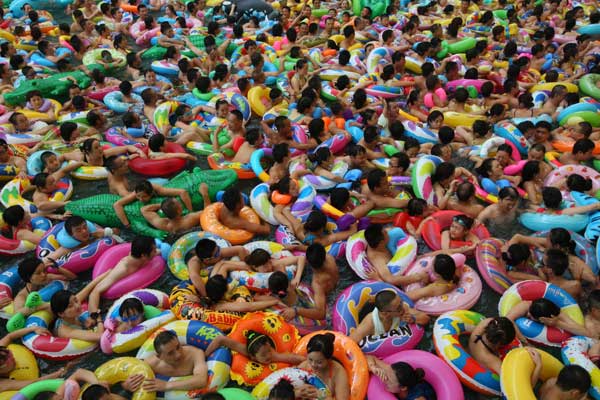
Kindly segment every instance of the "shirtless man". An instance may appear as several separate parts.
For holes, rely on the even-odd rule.
[[[314,307],[310,308],[300,307],[289,307],[282,312],[282,316],[287,320],[291,320],[297,316],[301,316],[305,318],[320,319],[325,319],[327,312],[327,296],[336,288],[339,278],[339,272],[334,258],[326,253],[324,246],[318,243],[314,243],[309,246],[306,251],[306,259],[308,263],[313,269],[311,286],[314,294]],[[292,281],[292,286],[296,287],[299,282]]]
[[[35,185],[35,190],[33,196],[33,202],[41,213],[53,212],[65,206],[70,201],[65,201],[51,200],[51,196],[58,190],[58,181],[53,174],[42,173],[36,175],[33,180],[33,184]]]
[[[214,152],[221,152],[224,150],[233,148],[235,142],[238,137],[244,138],[246,133],[244,123],[243,114],[238,110],[232,110],[228,116],[227,121],[218,127],[212,136],[212,144]],[[230,140],[226,143],[222,145],[219,145],[219,133],[226,128],[229,134]]]
[[[396,196],[400,193],[390,189],[389,181],[385,171],[375,169],[370,172],[367,177],[367,186],[363,185],[363,193],[371,199],[375,204],[375,208],[405,208],[408,204],[408,199],[397,199]]]
[[[231,229],[242,229],[260,235],[269,235],[271,231],[270,225],[262,220],[260,223],[252,223],[240,217],[240,212],[244,206],[243,198],[238,188],[233,187],[228,189],[224,192],[222,200],[224,204],[220,212],[219,219],[223,225]]]
[[[543,105],[540,111],[540,114],[547,114],[552,116],[556,119],[556,111],[559,106],[564,99],[567,94],[567,88],[563,85],[556,85],[552,90],[549,97]]]
[[[245,140],[239,148],[231,162],[237,162],[245,164],[249,163],[252,154],[258,147],[262,139],[260,132],[256,129],[252,129],[247,132],[246,131]]]
[[[589,139],[578,139],[574,144],[571,152],[566,152],[561,155],[559,159],[560,163],[565,165],[570,164],[580,164],[590,162],[594,157],[593,152],[595,147],[595,143]]]
[[[543,383],[539,390],[539,398],[545,400],[579,400],[587,398],[587,393],[591,386],[591,378],[589,372],[579,365],[568,365],[563,367],[557,377],[550,378]],[[531,387],[535,387],[539,379],[542,368],[542,361],[539,353],[536,348],[527,347],[535,367],[531,377]]]
[[[206,297],[206,290],[204,282],[202,279],[202,271],[206,272],[209,268],[217,265],[222,261],[236,256],[243,260],[248,255],[248,251],[242,246],[231,246],[221,248],[213,239],[205,238],[198,241],[195,247],[195,254],[187,263],[187,268],[190,279],[201,297]]]
[[[500,190],[498,203],[485,207],[479,214],[476,219],[481,223],[487,225],[491,222],[499,224],[512,224],[517,218],[518,214],[517,210],[518,206],[519,198],[518,192],[512,187],[505,187]]]
[[[366,315],[355,329],[351,333],[349,337],[359,345],[364,344],[372,336],[379,336],[387,334],[393,335],[392,330],[399,330],[411,323],[416,323],[420,325],[427,325],[430,319],[428,315],[422,312],[416,310],[407,305],[397,293],[391,290],[383,290],[375,295],[375,307],[372,312]]]
[[[23,158],[11,154],[9,147],[7,143],[4,139],[0,139],[0,163],[2,164],[9,165],[19,170],[18,175],[21,178],[27,178],[27,169],[25,160]]]
[[[183,207],[180,202],[172,198],[167,198],[160,204],[152,204],[141,207],[141,212],[145,219],[153,226],[158,229],[171,233],[175,233],[185,231],[193,228],[199,225],[201,211],[193,212],[183,215]],[[159,216],[158,211],[160,210],[164,213],[165,217]],[[207,197],[205,197],[205,205]]]
[[[373,268],[367,274],[370,279],[380,280],[398,286],[404,286],[412,283],[419,282],[428,283],[428,274],[424,273],[412,274],[408,276],[404,276],[400,274],[393,275],[387,266],[392,257],[391,253],[387,246],[389,239],[388,231],[384,230],[382,225],[374,224],[366,229],[364,234],[367,244],[366,255]]]
[[[187,377],[185,378],[168,382],[160,379],[149,379],[143,382],[142,386],[144,390],[152,392],[160,392],[176,390],[182,390],[187,391],[201,389],[206,386],[208,379],[208,368],[205,359],[204,353],[201,349],[187,345],[181,345],[178,340],[176,334],[172,331],[163,331],[157,335],[154,341],[155,354],[143,360],[151,367],[155,374],[162,375],[168,377]],[[134,391],[138,389],[141,382],[138,382],[138,386],[132,388]]]

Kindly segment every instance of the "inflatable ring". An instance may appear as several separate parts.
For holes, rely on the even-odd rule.
[[[595,211],[590,213],[589,222],[585,230],[584,236],[587,240],[592,242],[596,240],[600,235],[600,211]],[[592,204],[599,202],[600,201],[596,198],[588,195],[584,193],[576,192],[571,192],[570,194],[576,205],[581,206]],[[598,254],[595,259],[598,260]]]
[[[110,69],[123,68],[126,64],[126,57],[120,52],[118,50],[106,48],[100,48],[94,49],[88,51],[83,55],[82,62],[87,68],[94,65],[99,65],[98,61],[102,59],[102,53],[106,51],[110,53],[111,58],[114,60],[113,63],[110,63]]]
[[[506,399],[535,400],[538,398],[535,394],[531,384],[531,376],[535,368],[535,366],[527,349],[523,348],[518,348],[509,352],[502,363],[501,374],[501,382],[502,392]],[[548,353],[539,349],[535,349],[541,356],[542,367],[540,373],[541,380],[546,380],[550,378],[558,376],[559,372],[564,366],[560,361]]]
[[[131,291],[145,288],[149,286],[161,277],[165,269],[166,263],[162,256],[158,254],[135,272],[124,277],[114,284],[102,294],[102,298],[113,300],[118,298]],[[120,260],[128,256],[131,251],[131,243],[123,243],[112,247],[106,251],[99,257],[94,266],[92,277],[94,279],[105,272],[111,270],[118,264]]]
[[[549,82],[547,83],[542,83],[535,85],[528,90],[532,93],[538,91],[544,91],[551,92],[554,87],[562,85],[566,88],[567,92],[572,93],[576,93],[580,90],[575,84],[567,82]]]
[[[64,290],[68,289],[68,283],[64,281],[59,281],[57,280],[50,283],[35,293],[38,295],[42,302],[50,302],[51,298],[54,294],[60,290]],[[15,315],[14,308],[14,303],[10,303],[9,305],[0,310],[0,318],[9,319]]]
[[[129,352],[139,348],[152,333],[161,326],[175,320],[175,316],[169,309],[170,307],[168,295],[160,291],[151,289],[145,289],[130,292],[119,299],[110,307],[105,322],[105,330],[100,341],[101,350],[106,354]],[[144,321],[137,326],[126,331],[121,332],[117,332],[113,329],[115,322],[120,320],[119,313],[120,308],[123,302],[131,298],[135,298],[141,301],[144,305]]]
[[[512,150],[512,159],[516,162],[521,161],[521,157],[519,152],[514,144],[510,140],[500,137],[492,137],[484,142],[480,149],[479,157],[484,159],[489,157],[492,148],[496,148],[502,144],[506,144],[510,146]]]
[[[0,299],[13,299],[22,283],[23,283],[18,273],[18,265],[14,265],[1,273],[0,274]]]
[[[439,358],[426,351],[418,350],[408,350],[388,356],[382,360],[389,365],[399,362],[405,362],[415,369],[420,368],[424,370],[425,374],[424,380],[431,384],[436,394],[436,398],[440,400],[447,400],[460,399],[464,398],[463,389],[457,377],[451,368]],[[384,384],[376,375],[372,375],[369,382],[368,389],[368,398],[383,400],[396,400],[395,396],[388,392]]]
[[[507,289],[500,299],[498,304],[499,316],[506,316],[511,309],[519,303],[525,301],[530,301],[542,298],[549,300],[560,308],[562,313],[568,316],[576,323],[584,325],[584,318],[582,312],[577,303],[568,293],[559,287],[543,281],[533,280],[519,281]],[[516,319],[515,323],[524,336],[532,342],[550,346],[560,347],[560,343],[573,335],[559,328],[548,326],[525,317]]]
[[[579,87],[582,93],[592,97],[597,100],[600,100],[600,90],[596,85],[600,78],[600,74],[588,74],[584,76],[579,80]]]
[[[442,159],[436,156],[422,156],[415,163],[412,170],[412,185],[415,195],[419,198],[426,200],[428,204],[435,204],[437,201],[431,178],[438,165],[442,163]]]
[[[575,244],[575,255],[581,259],[586,265],[590,267],[593,273],[597,275],[599,271],[595,247],[587,240],[582,236],[573,231],[569,231],[571,238]],[[547,237],[550,231],[540,231],[542,232],[537,232],[532,235],[534,237]],[[539,261],[543,256],[543,252],[536,248],[535,254]]]
[[[572,152],[572,151],[575,141],[571,140],[567,141],[557,141],[555,140],[551,142],[551,143],[554,149],[555,149],[559,152],[563,153]],[[595,141],[594,143],[595,145],[593,150],[593,154],[596,155],[600,154],[600,141]]]
[[[331,395],[330,391],[320,378],[302,369],[293,367],[281,369],[272,373],[259,383],[255,387],[252,392],[252,399],[261,400],[268,400],[272,389],[281,379],[285,379],[291,382],[294,387],[298,388],[307,383],[317,388],[320,393],[318,398],[326,398]]]
[[[332,154],[336,155],[342,153],[346,147],[350,140],[349,136],[344,134],[338,134],[331,137],[322,143],[317,146],[313,151],[314,152],[320,148],[325,147],[329,148]],[[342,128],[343,130],[343,125]]]
[[[278,225],[279,221],[275,218],[274,211],[274,207],[269,198],[270,192],[270,186],[266,183],[261,183],[253,188],[250,194],[250,203],[252,207],[261,219],[267,222],[272,225]]]
[[[129,167],[132,171],[144,176],[159,177],[167,177],[183,170],[187,164],[187,160],[182,158],[173,158],[158,160],[137,157],[129,161]],[[166,153],[185,153],[185,149],[179,144],[168,142],[170,143],[166,143]],[[147,155],[149,150],[146,146],[143,150]]]
[[[35,213],[38,211],[36,206],[30,201],[23,198],[22,194],[30,190],[32,186],[28,179],[15,178],[5,184],[3,188],[0,191],[0,202],[5,207],[9,207],[15,205],[20,205],[27,211],[30,213]],[[71,197],[73,190],[72,181],[67,178],[63,178],[56,183],[57,188],[49,198],[50,201],[66,201]]]
[[[14,380],[36,380],[39,376],[39,369],[35,357],[32,352],[23,345],[15,344],[8,344],[7,349],[12,353],[15,364],[15,367],[8,376],[9,379]]]
[[[478,300],[482,291],[482,283],[477,273],[471,268],[465,264],[466,257],[462,254],[454,254],[450,257],[454,259],[457,269],[461,269],[460,278],[455,289],[444,295],[419,299],[415,304],[415,308],[430,315],[438,315],[459,309],[470,309]],[[408,275],[425,272],[431,275],[433,271],[433,262],[436,257],[421,257],[414,262],[403,275]],[[413,283],[404,288],[407,293],[413,290],[423,287],[423,283]]]
[[[231,243],[231,244],[236,245],[247,243],[254,237],[254,233],[239,229],[232,229],[225,226],[219,221],[219,217],[221,210],[224,206],[223,203],[218,202],[210,205],[204,209],[200,216],[200,222],[203,230],[223,238]],[[255,211],[246,206],[240,211],[240,217],[252,223],[260,223],[259,218]]]
[[[436,211],[430,216],[434,218],[428,220],[423,223],[422,232],[423,239],[430,248],[434,251],[441,250],[441,233],[450,227],[455,217],[464,214],[458,211],[448,210]],[[471,229],[471,232],[480,239],[485,239],[490,237],[489,231],[487,229],[484,224],[475,224]],[[450,240],[450,248],[457,248],[470,245],[471,242],[456,241]]]
[[[360,323],[359,314],[366,304],[374,301],[375,295],[384,290],[394,290],[408,306],[413,306],[413,302],[409,299],[407,295],[395,286],[384,282],[376,281],[362,281],[354,284],[345,289],[338,297],[333,308],[332,322],[334,330],[349,335],[353,332]],[[362,353],[380,358],[392,355],[392,354],[416,347],[424,335],[424,328],[416,324],[401,325],[398,329],[393,329],[380,336],[370,335],[362,339],[358,344]]]
[[[106,95],[103,100],[104,104],[111,110],[117,113],[124,113],[132,109],[141,108],[143,104],[143,99],[138,95],[132,92],[130,95],[135,101],[135,103],[128,103],[123,101],[123,94],[119,91],[114,91]]]
[[[194,250],[197,243],[202,239],[210,239],[216,242],[218,247],[221,248],[229,247],[230,243],[224,239],[210,233],[201,231],[188,233],[179,238],[172,246],[168,259],[168,265],[171,272],[178,280],[188,280],[189,278],[188,268],[186,262],[187,255]]]
[[[524,135],[520,132],[516,126],[506,121],[502,121],[495,125],[494,126],[494,134],[499,136],[511,142],[518,150],[521,156],[527,156],[529,149],[529,144]]]
[[[37,356],[41,358],[60,361],[73,359],[89,353],[93,351],[98,347],[98,343],[85,341],[81,340],[58,337],[51,335],[41,335],[31,332],[23,337],[23,344]],[[26,320],[25,327],[38,326],[49,330],[55,317],[48,311],[39,311],[30,315]]]
[[[309,175],[305,175],[300,179],[305,181],[312,186],[317,190],[322,191],[330,190],[337,186],[339,182],[334,181],[324,177],[312,174],[307,174]],[[340,159],[335,162],[331,171],[331,173],[335,175],[340,177],[344,177],[349,168],[347,163]],[[290,162],[289,169],[290,175],[298,169],[303,169],[303,167],[298,160],[294,160]]]
[[[0,255],[13,256],[24,254],[35,249],[36,245],[33,243],[26,240],[20,240],[7,238],[3,235],[0,235]],[[47,219],[43,217],[35,217],[31,219],[31,228],[34,233],[38,234],[41,239],[45,233],[45,232],[51,228],[51,222]],[[0,288],[2,285],[2,279],[3,273],[0,277]],[[4,272],[7,273],[10,269]]]
[[[587,226],[589,222],[589,216],[585,214],[566,215],[550,213],[545,213],[545,209],[541,208],[536,212],[527,212],[520,215],[519,220],[522,225],[531,230],[536,231],[542,231],[560,227],[577,232],[584,230]]]
[[[159,132],[163,132],[164,128],[170,125],[169,120],[169,116],[176,110],[179,105],[179,103],[175,101],[166,101],[157,106],[153,115],[153,121],[154,125],[158,130]]]
[[[253,112],[260,117],[262,117],[270,106],[269,94],[271,89],[267,87],[263,86],[254,86],[249,90],[248,95],[248,101]]]
[[[178,319],[185,320],[196,320],[205,322],[214,326],[224,331],[229,331],[236,322],[241,319],[244,313],[220,311],[214,311],[209,309],[205,305],[187,300],[188,296],[194,296],[198,297],[198,293],[192,282],[188,281],[183,281],[173,288],[170,294],[169,299],[171,306],[171,311],[175,314]]]
[[[589,178],[592,183],[592,192],[596,192],[600,190],[600,174],[594,169],[584,165],[579,165],[567,164],[569,165],[564,165],[551,171],[546,177],[544,181],[544,186],[556,186],[561,181],[565,181],[570,175],[575,174],[582,176],[584,178]]]
[[[472,127],[473,123],[478,120],[486,121],[487,117],[480,115],[475,115],[464,113],[460,113],[452,111],[446,111],[443,113],[444,117],[444,124],[453,128],[456,128],[460,126]]]
[[[32,383],[23,388],[19,391],[14,394],[10,399],[13,400],[31,400],[35,399],[37,395],[43,392],[56,392],[59,388],[65,381],[62,379],[47,379]]]
[[[220,153],[213,153],[208,156],[207,159],[209,167],[214,170],[225,169],[231,169],[235,171],[239,179],[252,179],[256,178],[256,176],[249,164],[237,162],[233,162],[226,159],[224,155]]]
[[[146,359],[155,353],[153,340],[160,332],[167,331],[171,331],[176,334],[180,344],[193,346],[199,348],[204,351],[212,341],[216,337],[223,334],[219,329],[207,323],[200,321],[182,321],[181,320],[172,322],[161,327],[149,337],[139,350],[136,356],[139,360]],[[170,392],[169,394],[179,399],[191,399],[200,397],[201,394],[223,388],[228,383],[232,356],[230,350],[224,347],[221,347],[205,358],[208,369],[208,381],[206,387],[201,389],[195,390]],[[158,376],[159,380],[165,377]]]
[[[335,331],[318,331],[305,336],[301,339],[295,347],[294,352],[303,356],[307,354],[307,345],[311,338],[318,334],[331,333],[335,336],[334,349],[333,358],[343,366],[347,374],[351,392],[350,397],[351,400],[363,400],[366,396],[369,377],[366,358],[359,349],[358,345],[347,336]]]
[[[590,375],[592,382],[592,386],[589,393],[594,399],[600,398],[600,369],[589,358],[588,353],[591,347],[597,343],[597,340],[588,337],[580,336],[573,336],[562,343],[561,354],[563,362],[567,365],[577,365],[585,369]]]
[[[130,376],[140,374],[144,376],[144,380],[154,379],[155,376],[153,371],[149,365],[144,362],[133,357],[122,357],[110,360],[98,367],[94,372],[98,380],[102,382],[107,382],[111,385],[121,382],[123,382]],[[141,385],[138,390],[134,392],[131,398],[133,400],[152,400],[156,398],[155,392],[149,392],[144,390]]]
[[[441,315],[435,322],[433,330],[433,340],[436,352],[451,368],[465,386],[477,392],[490,396],[501,396],[500,378],[496,373],[476,361],[461,344],[459,337],[464,334],[470,334],[486,317],[476,312],[464,310],[458,310]],[[519,345],[517,339],[507,347],[511,348]]]
[[[228,337],[246,346],[247,339],[245,333],[250,330],[266,335],[271,338],[275,346],[275,351],[280,353],[285,352],[293,352],[299,340],[299,335],[297,329],[292,325],[287,322],[281,317],[275,314],[263,312],[256,312],[247,315],[238,321],[233,327]],[[272,372],[289,366],[288,364],[280,363],[273,363],[267,366],[250,361],[246,356],[236,353],[233,357],[230,374],[232,379],[242,385],[255,386],[268,376]],[[356,355],[361,354],[358,351]]]
[[[475,254],[477,266],[481,275],[488,285],[495,291],[500,294],[504,293],[513,283],[507,274],[507,272],[501,260],[503,241],[495,238],[489,238],[479,242],[475,251]]]
[[[389,239],[387,246],[388,250],[394,255],[387,265],[391,275],[404,274],[416,257],[417,253],[417,242],[412,236],[408,235],[400,228],[394,228],[388,231]],[[355,273],[362,279],[368,279],[367,273],[373,270],[373,267],[366,255],[367,243],[364,235],[364,231],[359,231],[347,240],[346,249],[346,260]]]
[[[431,143],[435,144],[439,142],[438,135],[434,132],[430,130],[418,122],[410,121],[403,121],[402,123],[405,129],[405,135],[414,139],[418,141],[420,144]]]
[[[76,249],[56,261],[56,268],[64,268],[76,274],[84,271],[94,266],[104,252],[117,244],[116,240],[111,237],[105,237],[96,240],[84,247]],[[51,228],[42,238],[36,249],[36,254],[38,258],[42,258],[55,251],[61,246],[58,237],[64,226],[64,221]]]
[[[254,151],[251,156],[250,163],[252,170],[256,176],[263,182],[268,182],[270,178],[268,174],[264,170],[262,164],[261,166],[261,161],[264,156],[272,156],[272,149],[268,148],[260,149]]]

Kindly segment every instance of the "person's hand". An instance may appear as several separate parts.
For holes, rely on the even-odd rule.
[[[45,328],[41,327],[36,327],[33,331],[35,334],[40,335],[47,336],[51,334],[49,330]]]
[[[414,275],[414,283],[420,283],[424,285],[427,285],[429,282],[429,274],[426,272],[420,272],[415,274]]]
[[[129,161],[130,160],[141,157],[140,154],[136,153],[132,154],[131,153],[128,157]]]
[[[541,365],[541,357],[539,352],[535,348],[531,347],[526,347],[527,350],[530,355],[532,360],[536,367]]]
[[[97,321],[95,319],[89,318],[85,321],[84,326],[86,329],[90,329],[96,326],[97,325]]]
[[[352,233],[356,233],[358,230],[358,222],[359,221],[355,222],[351,225],[350,226],[349,231]]]
[[[300,282],[300,277],[294,277],[290,283],[291,288],[296,289],[298,286]]]
[[[313,386],[308,384],[304,384],[294,391],[297,398],[304,399],[315,399],[319,397],[319,392],[317,388]]]
[[[540,317],[539,320],[542,323],[547,326],[551,326],[552,327],[557,325],[558,321],[558,316],[553,316],[555,317]]]
[[[208,186],[206,183],[201,183],[199,189],[199,193],[204,197],[209,197],[209,193]]]
[[[197,159],[196,157],[190,154],[186,154],[185,159],[192,161],[196,161]]]
[[[144,380],[144,376],[141,374],[136,374],[128,377],[122,384],[123,389],[124,389],[130,392],[133,392],[139,389],[142,384],[143,384]]]
[[[296,312],[294,308],[290,307],[289,307],[282,311],[280,315],[287,321],[289,321],[293,319],[296,315]]]
[[[184,297],[185,301],[197,303],[198,302],[200,302],[201,298],[197,296],[192,294],[185,294]]]
[[[455,192],[457,188],[460,183],[461,182],[455,179],[456,180],[452,180],[450,184],[449,191],[450,192],[454,193]]]
[[[12,303],[12,299],[9,297],[4,297],[0,298],[0,308],[4,308],[5,307]]]
[[[147,391],[161,392],[166,390],[167,386],[167,382],[157,379],[149,379],[143,382],[143,389]]]
[[[373,268],[371,268],[365,271],[365,272],[367,279],[372,280],[381,280],[380,276],[377,270]]]

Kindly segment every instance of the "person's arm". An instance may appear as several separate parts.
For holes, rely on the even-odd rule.
[[[304,256],[299,256],[297,257],[293,257],[295,258],[294,263],[297,267],[296,272],[291,282],[291,286],[295,289],[299,284],[302,278],[302,277],[306,262],[306,257]],[[292,264],[287,264],[290,265],[294,265]]]
[[[521,234],[516,234],[505,244],[504,248],[507,248],[514,244],[525,244],[529,246],[544,248],[546,243],[546,238],[539,238],[535,237],[525,236]]]
[[[519,318],[527,315],[529,308],[531,305],[531,301],[523,301],[515,306],[507,313],[506,318],[511,319],[509,320],[514,321]]]
[[[271,230],[269,225],[260,223],[253,223],[245,220],[240,217],[237,218],[233,217],[226,217],[224,221],[221,221],[227,226],[232,229],[241,229],[249,231],[261,235],[269,235]]]
[[[159,216],[157,212],[160,208],[160,204],[152,204],[150,205],[144,206],[141,208],[141,212],[144,218],[152,225],[157,229],[166,230],[167,228],[167,223],[166,219]]]
[[[441,235],[441,246],[442,250],[445,250],[450,249],[450,238],[449,231],[445,230],[447,231],[443,231]]]
[[[228,302],[219,304],[214,308],[218,311],[222,311],[241,312],[245,313],[263,310],[267,308],[272,307],[280,303],[280,299],[273,299],[271,300],[265,300],[255,301],[247,303],[243,302]]]
[[[572,215],[588,213],[588,212],[600,210],[600,202],[596,203],[595,203],[583,206],[572,207],[561,210],[561,214],[564,215]]]
[[[340,364],[334,376],[334,382],[333,384],[335,392],[335,400],[350,400],[350,386],[348,381],[348,377],[345,371]]]
[[[578,324],[567,315],[561,312],[558,316],[549,318],[545,317],[541,317],[539,321],[548,326],[553,326],[571,333],[574,335],[588,336],[588,332],[584,325]]]
[[[542,280],[539,276],[522,272],[512,270],[507,272],[508,277],[512,279],[511,280],[515,281],[532,280]]]
[[[179,197],[186,208],[191,211],[193,209],[190,196],[187,191],[183,189],[169,188],[164,187],[159,185],[153,184],[153,189],[154,187],[155,192],[158,196],[169,197],[174,197],[179,196]]]
[[[125,212],[124,207],[125,206],[137,200],[135,193],[130,193],[130,194],[121,198],[112,205],[116,215],[124,227],[128,228],[130,225],[130,223]]]
[[[76,339],[91,342],[99,342],[104,330],[103,327],[102,322],[99,318],[98,323],[98,329],[95,331],[80,329],[72,328],[64,325],[64,324],[59,327],[58,331],[59,337],[67,338],[72,339]]]
[[[298,354],[290,353],[276,353],[276,351],[273,355],[273,362],[286,363],[286,364],[297,365],[301,363],[306,360],[306,357],[302,356]]]
[[[303,317],[318,320],[326,318],[327,306],[327,301],[325,292],[320,288],[313,288],[314,293],[313,296],[314,306],[311,308],[301,308],[295,307],[291,308],[295,311],[295,314]]]
[[[31,326],[33,327],[29,327],[17,330],[7,334],[7,335],[0,339],[0,346],[6,347],[14,341],[14,340],[19,339],[28,334],[35,331],[39,335],[48,335],[51,333],[47,329],[36,326]]]
[[[248,357],[247,349],[245,345],[234,340],[224,335],[219,335],[213,339],[209,345],[204,352],[206,357],[208,357],[216,350],[221,347],[226,347],[233,351]]]
[[[349,336],[351,340],[358,344],[361,340],[367,336],[372,334],[374,331],[374,327],[372,319],[372,314],[368,314],[350,334]]]
[[[188,271],[190,279],[197,291],[199,296],[203,297],[206,296],[206,288],[201,276],[200,275],[201,266],[196,257],[194,257],[188,261]]]

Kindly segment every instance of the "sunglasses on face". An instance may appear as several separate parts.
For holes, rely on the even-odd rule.
[[[133,322],[139,319],[141,319],[141,314],[133,314],[135,315],[131,315],[128,317],[121,317],[121,320],[126,323],[131,322]]]

